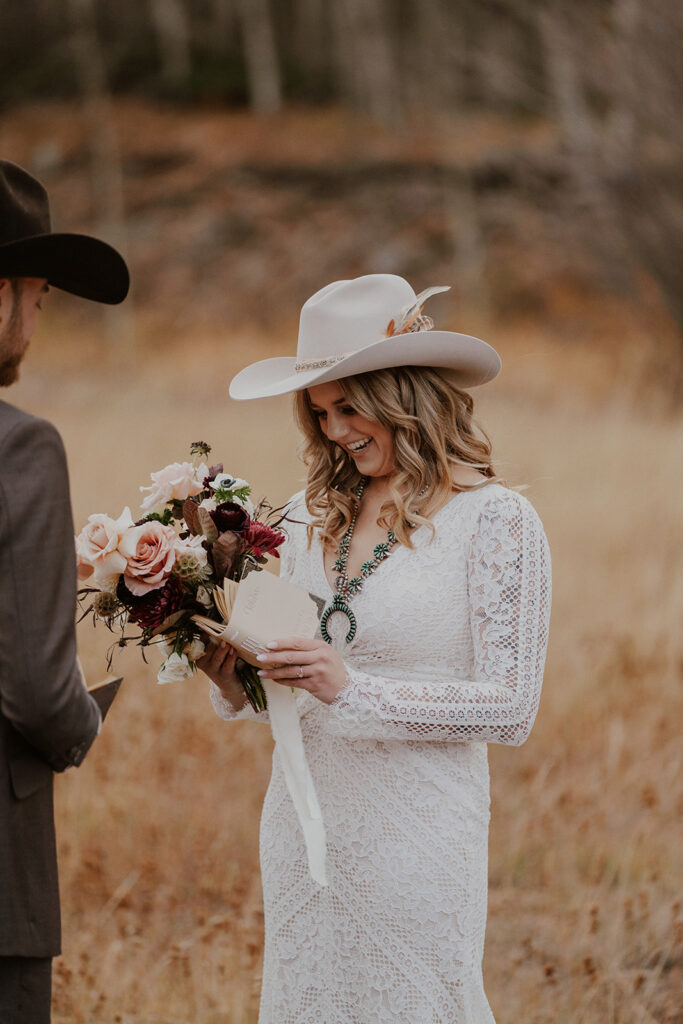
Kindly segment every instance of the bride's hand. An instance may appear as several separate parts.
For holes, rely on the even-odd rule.
[[[340,654],[321,639],[307,639],[291,637],[268,644],[269,653],[257,657],[262,666],[259,675],[277,682],[307,690],[314,696],[329,705],[346,686],[348,681],[345,664]]]
[[[235,664],[237,657],[237,651],[223,640],[218,643],[210,643],[205,654],[196,661],[196,665],[218,686],[224,698],[228,700],[235,710],[239,710],[246,704],[247,698],[243,687],[235,671]]]

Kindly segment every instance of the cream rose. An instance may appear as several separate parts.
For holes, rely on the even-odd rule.
[[[181,655],[173,652],[162,665],[158,673],[157,678],[158,683],[163,684],[182,681],[187,679],[193,676],[195,669],[185,654]]]
[[[209,474],[209,468],[204,462],[195,467],[192,463],[184,462],[171,464],[159,471],[151,474],[152,485],[140,488],[141,492],[150,491],[148,495],[141,504],[142,510],[149,511],[159,507],[174,499],[182,501],[189,497],[197,495],[203,488],[203,481]]]
[[[119,551],[126,559],[124,581],[129,590],[136,596],[142,596],[150,591],[161,587],[171,573],[175,559],[176,533],[172,527],[164,525],[157,521],[149,521],[130,529],[120,542]]]
[[[206,645],[198,638],[194,638],[185,648],[184,652],[190,661],[193,664],[206,653]]]
[[[194,663],[205,653],[206,649],[205,645],[200,639],[195,637],[191,642],[186,643],[182,653],[187,656],[190,662]],[[170,640],[162,640],[156,644],[158,650],[162,655],[167,660],[175,650],[175,643]]]
[[[119,549],[121,541],[134,526],[130,511],[127,506],[116,520],[105,514],[94,514],[89,516],[87,524],[76,538],[76,552],[79,578],[84,579],[94,571],[95,583],[104,583],[113,576],[119,575],[126,569],[127,559]]]

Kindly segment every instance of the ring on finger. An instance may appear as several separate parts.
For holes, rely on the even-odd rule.
[[[303,676],[303,667],[301,664],[298,668],[297,678],[302,680]]]

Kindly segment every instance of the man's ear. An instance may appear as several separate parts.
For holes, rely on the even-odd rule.
[[[13,302],[13,292],[10,280],[6,278],[0,278],[0,328],[7,319],[11,310]]]

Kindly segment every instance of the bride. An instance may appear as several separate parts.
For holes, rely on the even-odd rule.
[[[434,329],[421,304],[436,288],[417,296],[405,280],[392,275],[371,275],[326,286],[303,305],[297,359],[270,359],[248,366],[231,383],[233,398],[248,399],[293,392],[308,473],[305,491],[291,499],[282,575],[327,601],[319,639],[282,638],[263,660],[262,675],[297,690],[302,734],[326,829],[329,886],[320,887],[309,874],[305,846],[276,751],[261,823],[261,864],[266,921],[265,958],[259,1024],[488,1024],[494,1020],[483,989],[482,962],[486,915],[489,800],[487,742],[519,745],[528,737],[539,704],[550,609],[550,560],[543,528],[529,501],[499,482],[492,468],[490,443],[472,424],[472,399],[465,389],[492,380],[501,364],[493,348],[476,338]],[[268,718],[253,712],[234,673],[235,652],[223,643],[199,663],[211,678],[214,708],[223,719]]]

